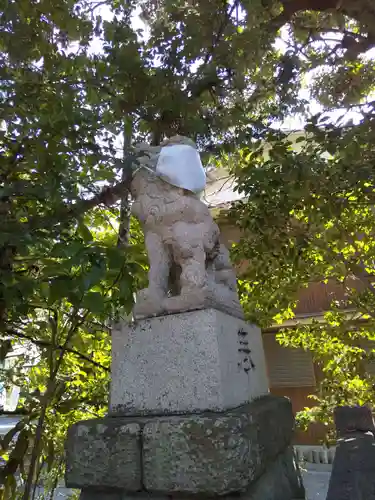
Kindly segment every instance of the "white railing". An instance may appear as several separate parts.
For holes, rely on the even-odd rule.
[[[335,456],[336,446],[333,446],[329,448],[322,446],[295,445],[294,447],[296,455],[298,462],[305,462],[317,464],[332,464]]]

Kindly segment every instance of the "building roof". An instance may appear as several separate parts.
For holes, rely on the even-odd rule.
[[[244,195],[238,192],[236,188],[236,181],[234,176],[228,172],[227,168],[215,168],[213,167],[206,170],[207,182],[206,189],[202,199],[210,208],[217,209],[228,209],[233,202],[244,198]],[[288,139],[289,141],[294,142],[300,137],[305,136],[305,132],[300,130],[289,130]],[[294,144],[292,148],[296,151],[300,150],[303,146],[303,141]],[[265,143],[264,152],[264,156],[267,160],[269,148],[272,147]]]
[[[222,206],[228,207],[233,202],[244,197],[236,190],[236,181],[233,175],[231,175],[224,169],[215,169],[207,172],[207,182],[206,189],[203,196],[203,200],[211,208],[218,208]]]

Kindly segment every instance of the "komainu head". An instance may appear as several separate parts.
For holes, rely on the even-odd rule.
[[[196,146],[195,142],[191,139],[187,137],[178,135],[165,139],[161,144],[162,147],[177,145],[187,145],[197,149]]]

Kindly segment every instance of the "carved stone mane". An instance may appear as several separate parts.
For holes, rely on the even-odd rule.
[[[147,225],[147,221],[152,225],[150,229],[156,225],[176,223],[182,219],[187,220],[191,223],[197,223],[204,222],[210,215],[208,208],[204,203],[202,203],[197,195],[181,188],[169,184],[154,174],[145,169],[140,169],[135,175],[132,182],[132,193],[135,199],[132,210],[142,224]],[[187,211],[182,216],[181,211],[183,209]]]

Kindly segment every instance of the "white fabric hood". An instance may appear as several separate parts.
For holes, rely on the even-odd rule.
[[[156,166],[156,174],[161,177],[167,182],[177,187],[182,188],[197,194],[203,191],[206,186],[206,175],[202,165],[198,151],[192,146],[179,144],[162,147]]]

